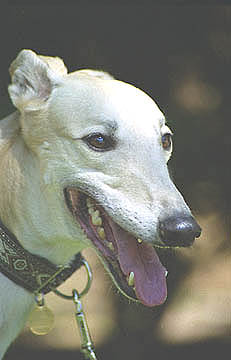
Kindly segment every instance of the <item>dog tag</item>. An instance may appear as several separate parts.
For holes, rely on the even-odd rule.
[[[37,335],[45,335],[47,334],[53,329],[54,325],[54,315],[52,311],[45,305],[39,306],[38,304],[32,311],[29,317],[28,322],[29,327],[32,333],[36,334]]]

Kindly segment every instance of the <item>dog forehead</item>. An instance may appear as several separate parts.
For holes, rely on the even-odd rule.
[[[131,126],[144,131],[144,127],[148,131],[156,127],[158,128],[162,125],[164,121],[164,117],[162,113],[156,104],[151,97],[149,97],[146,93],[139,89],[134,86],[124,82],[112,80],[103,83],[103,87],[109,107],[114,110],[119,116],[119,118],[123,119],[127,126]]]
[[[92,78],[81,76],[76,76],[69,79],[57,90],[51,102],[51,106],[58,117],[66,122],[67,120],[72,123],[80,122],[82,126],[107,125],[111,126],[115,125],[119,128],[120,126],[125,127],[150,134],[154,130],[158,131],[165,121],[162,113],[155,103],[146,93],[132,85],[118,80],[104,80],[92,77]]]

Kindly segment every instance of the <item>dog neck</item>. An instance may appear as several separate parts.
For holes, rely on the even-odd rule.
[[[0,179],[0,217],[5,226],[13,233],[14,233],[22,247],[31,253],[41,256],[56,264],[67,264],[73,257],[73,255],[83,250],[87,246],[78,240],[78,232],[75,237],[70,231],[69,220],[69,213],[65,211],[65,206],[62,191],[59,184],[45,184],[41,174],[40,161],[38,157],[25,143],[19,124],[19,113],[17,112],[1,121],[0,128],[0,161],[0,167],[4,174]]]
[[[46,259],[30,253],[21,246],[17,239],[0,221],[0,271],[11,280],[18,285],[31,292],[36,294],[41,293],[45,294],[57,288],[61,284],[83,265],[81,254],[79,252],[67,266],[57,266],[50,262]]]

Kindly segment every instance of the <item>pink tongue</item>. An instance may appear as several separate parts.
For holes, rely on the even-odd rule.
[[[125,276],[129,276],[130,272],[134,272],[135,284],[135,289],[136,295],[140,302],[147,306],[153,306],[162,304],[165,300],[167,295],[166,278],[165,274],[166,270],[162,265],[153,247],[145,242],[139,243],[137,241],[134,237],[126,232],[117,225],[113,223],[113,232],[118,248],[118,257],[120,264],[120,266]]]

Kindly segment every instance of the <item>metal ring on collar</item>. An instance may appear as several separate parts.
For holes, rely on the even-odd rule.
[[[82,262],[86,270],[87,274],[87,283],[85,287],[82,292],[78,294],[78,298],[80,299],[82,297],[87,294],[91,286],[92,282],[92,271],[86,259],[82,259]],[[63,293],[56,289],[54,289],[53,292],[57,295],[65,299],[69,300],[73,300],[74,294],[70,295],[63,294]]]

